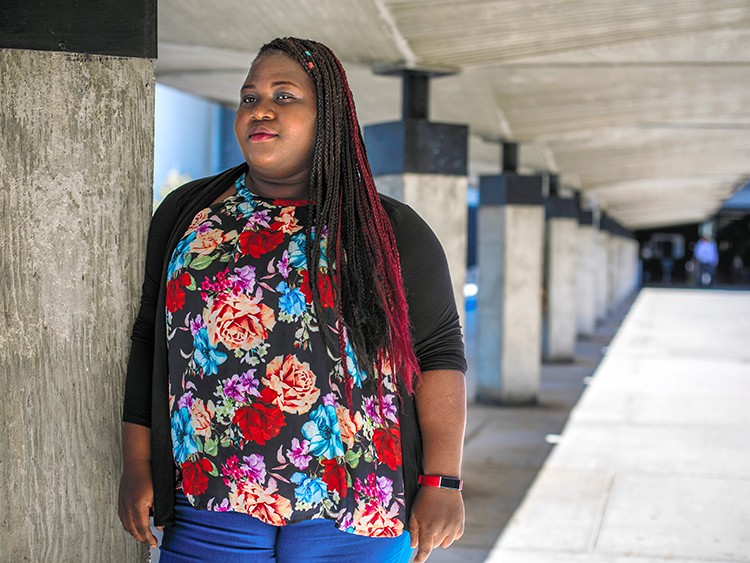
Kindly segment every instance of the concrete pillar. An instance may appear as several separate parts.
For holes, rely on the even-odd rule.
[[[0,260],[3,282],[0,305],[4,328],[0,333],[0,429],[0,485],[4,502],[0,515],[0,558],[4,561],[145,561],[146,550],[124,532],[117,517],[117,488],[121,468],[120,435],[124,375],[129,339],[141,285],[146,236],[151,206],[156,4],[103,2],[92,3],[18,3],[3,10],[4,29],[14,29],[14,36],[0,36],[0,89],[3,93],[0,115]],[[142,16],[151,7],[151,26]],[[68,49],[86,50],[86,54],[59,51]]]
[[[573,199],[552,196],[545,201],[546,220],[544,275],[545,307],[543,318],[543,357],[545,361],[556,362],[572,361],[575,355],[576,329],[576,292],[578,249],[578,211],[576,203]]]
[[[578,334],[587,337],[594,334],[596,322],[596,290],[597,248],[595,240],[596,234],[593,224],[592,212],[588,211],[579,212],[577,265],[576,280],[576,325]]]
[[[606,244],[607,260],[607,277],[605,309],[608,313],[612,311],[617,304],[616,294],[619,269],[619,263],[617,237],[614,233],[608,231]]]
[[[630,238],[628,245],[629,275],[629,296],[634,294],[638,289],[641,282],[640,261],[639,253],[640,251],[638,242],[635,238]]]
[[[451,273],[455,297],[463,325],[464,313],[464,296],[463,289],[466,278],[468,222],[467,202],[468,180],[466,176],[431,174],[406,173],[399,175],[389,175],[377,176],[375,180],[379,192],[404,202],[411,206],[430,226],[440,241],[445,251]]]
[[[510,173],[480,177],[480,200],[478,238],[479,287],[478,304],[479,367],[478,397],[480,401],[508,404],[524,404],[536,402],[539,391],[541,371],[541,302],[544,220],[540,176],[522,176]]]
[[[402,121],[372,125],[364,127],[364,135],[371,167],[379,192],[409,204],[432,228],[445,250],[451,274],[457,307],[464,327],[464,297],[463,290],[466,278],[468,222],[467,191],[468,128],[462,125],[438,123],[428,121],[429,83],[435,73],[416,70],[395,70],[387,73],[401,75],[403,86]]]
[[[608,233],[600,228],[596,231],[595,239],[597,260],[596,273],[596,318],[599,323],[606,318],[608,309],[607,301],[608,291],[608,282],[609,278],[608,273]]]

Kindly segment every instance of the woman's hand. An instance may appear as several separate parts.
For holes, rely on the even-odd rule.
[[[150,515],[153,510],[154,494],[150,463],[151,446],[150,441],[150,428],[127,422],[123,424],[123,470],[120,482],[118,500],[118,514],[124,528],[137,540],[153,548],[157,547],[158,543],[150,528]]]
[[[124,528],[137,540],[153,548],[157,548],[157,541],[150,528],[150,515],[152,511],[154,498],[150,462],[138,462],[132,464],[128,464],[124,467],[120,482],[118,501],[118,514]]]
[[[416,390],[417,415],[422,439],[423,458],[422,473],[428,475],[442,475],[459,478],[466,416],[465,379],[463,373],[451,370],[423,371],[421,384]],[[418,547],[415,563],[426,561],[432,549],[438,546],[447,547],[464,533],[464,507],[461,492],[429,486],[422,486],[417,494],[412,507],[409,525],[412,547]]]
[[[421,563],[427,560],[432,550],[438,546],[446,548],[463,535],[464,527],[464,507],[461,493],[457,491],[424,486],[419,491],[414,502],[409,523],[409,530],[411,537],[411,548],[419,547],[413,563]]]

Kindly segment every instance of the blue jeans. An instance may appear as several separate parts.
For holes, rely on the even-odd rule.
[[[160,563],[181,563],[205,561],[227,563],[233,562],[316,563],[405,563],[410,560],[412,552],[409,533],[405,531],[401,536],[394,538],[372,538],[339,531],[333,521],[321,519],[311,520],[280,527],[270,525],[243,513],[222,513],[193,509],[182,492],[176,492],[175,525],[165,528],[161,545]]]

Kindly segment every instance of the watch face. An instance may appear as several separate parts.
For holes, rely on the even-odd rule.
[[[446,488],[461,490],[461,480],[453,478],[442,477],[440,486]]]

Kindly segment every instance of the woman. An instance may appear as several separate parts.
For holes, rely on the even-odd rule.
[[[449,545],[463,533],[463,507],[459,479],[465,415],[464,360],[459,323],[444,255],[433,233],[409,207],[376,193],[344,68],[327,46],[311,41],[285,37],[263,46],[243,84],[234,128],[246,163],[208,179],[191,182],[169,195],[156,212],[150,228],[141,308],[133,330],[123,420],[124,467],[120,487],[119,514],[124,526],[139,542],[157,546],[148,524],[151,511],[156,525],[165,527],[161,561],[409,561],[412,548],[418,548],[415,561],[425,561],[434,547]]]

